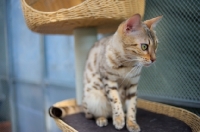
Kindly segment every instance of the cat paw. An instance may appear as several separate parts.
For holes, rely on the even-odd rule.
[[[113,117],[113,124],[115,127],[115,128],[119,130],[123,128],[125,124],[124,117],[124,115],[117,115]]]
[[[96,124],[100,127],[107,126],[108,122],[106,118],[104,117],[100,117],[96,119]]]
[[[138,124],[137,123],[130,120],[129,119],[126,123],[126,126],[129,131],[130,132],[140,132],[140,128]]]

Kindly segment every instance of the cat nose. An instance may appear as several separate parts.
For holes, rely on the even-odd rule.
[[[152,58],[151,61],[152,63],[156,61],[157,60]]]

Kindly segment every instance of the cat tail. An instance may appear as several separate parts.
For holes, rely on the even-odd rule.
[[[66,116],[67,115],[73,114],[81,112],[83,112],[83,109],[81,105],[77,105],[75,106],[69,106],[61,107],[51,106],[49,109],[49,115],[54,118],[62,118]]]

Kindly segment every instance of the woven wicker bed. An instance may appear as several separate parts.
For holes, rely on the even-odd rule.
[[[175,118],[183,122],[189,126],[191,128],[192,132],[200,132],[200,117],[186,110],[179,108],[163,104],[149,101],[140,99],[138,99],[137,107],[141,109],[145,110],[158,114],[160,114]],[[64,132],[77,132],[77,130],[76,130],[61,119],[55,118],[54,119],[59,128]],[[56,107],[61,107],[72,106],[76,107],[77,105],[75,100],[71,99],[73,100],[67,100],[59,102],[54,105]],[[80,111],[77,106],[75,110],[68,115],[66,116],[69,116],[80,112]],[[99,129],[101,129],[100,127]]]
[[[80,27],[96,27],[100,33],[105,33],[114,32],[120,23],[127,18],[137,13],[144,15],[145,4],[145,0],[109,0],[111,1],[105,0],[21,0],[24,16],[27,24],[30,29],[35,32],[49,34],[72,34],[73,29]]]

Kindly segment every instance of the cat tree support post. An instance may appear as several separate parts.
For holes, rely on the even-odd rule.
[[[93,28],[79,28],[75,29],[73,33],[74,33],[75,45],[75,53],[76,77],[76,99],[78,104],[80,104],[82,103],[83,91],[83,74],[85,66],[85,63],[90,49],[97,40],[97,31],[95,27],[91,27]]]

